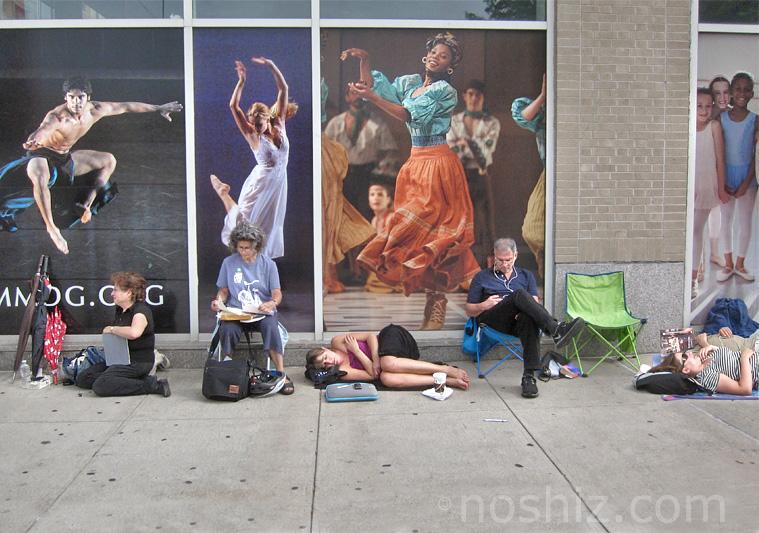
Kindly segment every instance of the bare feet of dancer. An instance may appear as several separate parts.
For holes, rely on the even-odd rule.
[[[212,174],[210,177],[211,184],[217,194],[223,203],[226,211],[229,212],[236,204],[229,194],[230,190],[230,186],[220,180],[217,176]]]
[[[63,237],[60,231],[57,227],[53,226],[47,230],[50,237],[58,250],[64,254],[68,254],[69,250],[67,242]]]
[[[215,191],[219,197],[223,200],[225,196],[229,196],[230,186],[222,182],[217,176],[212,174],[210,177],[211,183]]]
[[[86,224],[87,223],[91,220],[92,216],[91,210],[89,206],[82,205],[80,204],[76,204],[81,206],[82,212],[83,210],[81,217],[80,215],[80,220],[82,224]]]

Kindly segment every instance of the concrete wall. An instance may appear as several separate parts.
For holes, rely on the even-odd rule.
[[[635,272],[653,291],[627,291],[631,308],[641,312],[654,303],[669,310],[660,323],[653,320],[657,313],[651,313],[651,330],[682,323],[687,187],[691,0],[557,0],[556,13],[556,165],[555,214],[556,308],[564,307],[563,276],[564,271],[597,272],[605,269]],[[644,334],[642,349],[655,349],[651,336]]]
[[[641,331],[637,344],[639,352],[659,352],[659,329],[680,327],[682,323],[682,294],[677,298],[671,295],[673,285],[681,286],[673,281],[683,277],[683,263],[648,262],[636,262],[634,263],[602,263],[562,264],[556,266],[556,282],[555,289],[558,296],[555,307],[557,317],[563,317],[566,309],[566,287],[565,276],[567,272],[578,273],[597,274],[616,271],[624,271],[628,308],[634,316],[647,319],[647,323]]]

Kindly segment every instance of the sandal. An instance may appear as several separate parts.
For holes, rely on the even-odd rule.
[[[290,395],[294,393],[294,386],[289,376],[285,378],[285,383],[279,392],[284,395]]]

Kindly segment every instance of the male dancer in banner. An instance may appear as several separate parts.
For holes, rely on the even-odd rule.
[[[447,134],[447,143],[460,159],[465,169],[469,191],[474,208],[474,220],[475,242],[471,249],[480,265],[485,264],[495,239],[494,202],[492,180],[488,170],[493,162],[493,156],[498,140],[501,126],[499,120],[486,111],[485,102],[485,82],[473,78],[467,85],[462,95],[466,107],[465,111],[455,114],[451,118],[451,127]]]
[[[171,121],[170,113],[182,111],[182,105],[175,101],[161,105],[157,105],[135,102],[100,102],[91,100],[92,89],[89,81],[80,77],[66,79],[63,85],[65,102],[48,112],[38,129],[31,134],[22,147],[28,151],[26,156],[0,169],[0,179],[13,168],[26,163],[26,172],[33,185],[33,196],[53,243],[63,254],[69,254],[68,245],[54,221],[52,214],[50,189],[62,173],[70,179],[92,172],[96,172],[94,186],[84,201],[76,206],[82,224],[89,222],[92,215],[92,206],[99,192],[103,192],[116,165],[116,160],[112,153],[89,150],[70,150],[90,129],[100,118],[128,113],[158,112],[166,119]],[[0,228],[11,232],[16,231],[15,214],[32,204],[26,199],[12,196],[0,200]]]

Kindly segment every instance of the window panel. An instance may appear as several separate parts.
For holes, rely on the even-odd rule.
[[[194,17],[199,18],[293,18],[311,18],[311,7],[310,0],[279,0],[275,1],[267,0],[194,0]]]
[[[2,7],[0,18],[7,20],[70,19],[157,19],[181,17],[183,12],[182,5],[182,0],[142,0],[138,2],[131,0],[0,0]]]
[[[705,23],[746,24],[759,24],[759,0],[701,0],[699,3],[699,23]]]
[[[320,5],[321,17],[328,19],[406,19],[433,20],[521,20],[526,21],[545,20],[545,0],[517,0],[507,3],[500,0],[388,0],[379,2],[375,0],[322,0]]]

